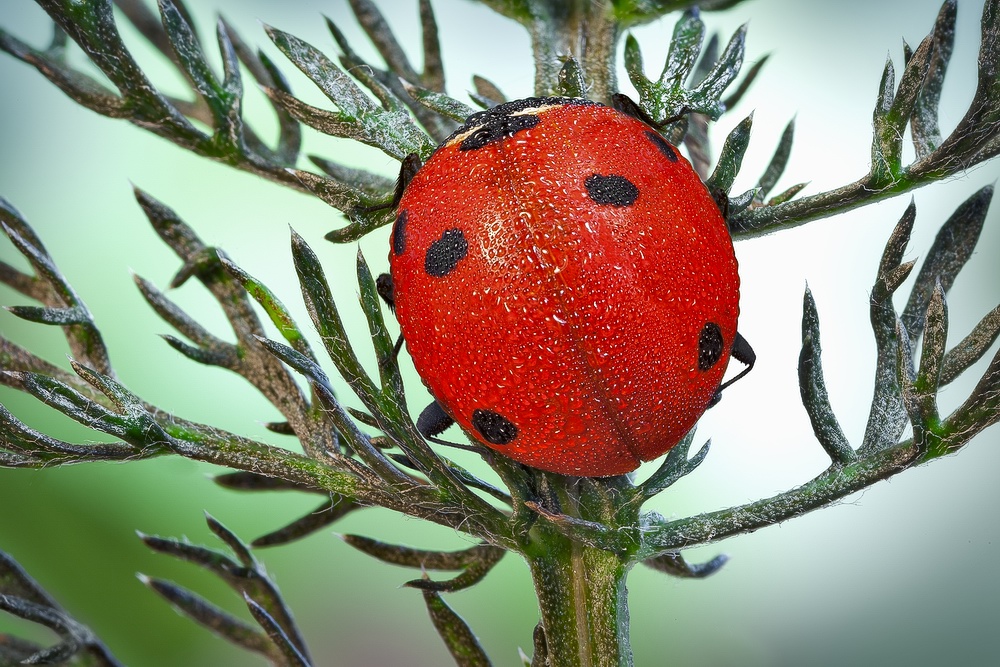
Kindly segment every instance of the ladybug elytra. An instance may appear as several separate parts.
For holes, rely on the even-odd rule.
[[[404,161],[389,252],[392,300],[414,366],[437,402],[417,423],[426,434],[438,434],[453,421],[480,443],[532,467],[568,475],[601,476],[624,474],[673,447],[717,399],[730,355],[752,366],[753,352],[737,332],[739,280],[731,236],[715,201],[687,160],[644,119],[592,101],[570,98],[531,98],[503,104],[472,116],[421,165],[414,155]]]

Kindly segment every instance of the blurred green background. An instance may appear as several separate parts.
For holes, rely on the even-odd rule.
[[[637,665],[1000,665],[995,629],[1000,612],[999,430],[992,428],[960,454],[901,476],[806,517],[692,552],[694,560],[725,551],[733,560],[709,581],[678,581],[639,567],[630,576],[632,636]],[[191,155],[143,131],[80,109],[29,67],[0,55],[0,192],[25,215],[98,320],[119,375],[132,390],[167,411],[284,446],[295,446],[259,426],[278,414],[237,378],[184,360],[157,337],[170,329],[150,311],[131,282],[130,270],[165,288],[179,264],[158,240],[132,198],[130,181],[174,208],[210,244],[220,245],[243,267],[269,285],[305,324],[288,248],[289,224],[306,238],[325,261],[359,349],[364,349],[365,325],[354,305],[353,247],[334,247],[321,236],[344,222],[337,212],[312,199]],[[31,471],[0,470],[0,543],[79,619],[91,626],[126,664],[144,666],[261,664],[176,614],[135,579],[136,571],[176,581],[245,616],[241,600],[198,569],[149,552],[134,535],[135,530],[218,546],[202,520],[205,510],[249,540],[309,511],[318,501],[286,494],[244,495],[211,484],[212,467],[165,457],[139,463]],[[757,349],[759,367],[702,420],[698,440],[712,438],[714,449],[700,470],[651,503],[661,514],[681,516],[763,498],[807,481],[826,465],[799,402],[796,377],[802,290],[807,281],[818,302],[830,393],[847,435],[856,443],[864,431],[875,354],[867,322],[868,293],[884,241],[907,204],[903,198],[737,246],[743,282],[741,330]],[[748,60],[772,57],[745,100],[715,128],[716,145],[745,114],[755,111],[753,139],[736,192],[753,186],[786,123],[795,117],[797,138],[782,187],[809,180],[808,194],[851,182],[867,170],[871,110],[887,51],[901,71],[901,37],[915,46],[930,28],[940,5],[934,0],[850,1],[749,0],[726,12],[705,14],[706,23],[724,39],[749,20]],[[259,552],[294,610],[318,665],[442,665],[450,662],[416,592],[399,587],[416,573],[370,561],[324,530],[299,543]],[[512,98],[531,94],[529,40],[518,26],[467,0],[436,0],[450,93],[462,98],[475,72],[493,80]],[[365,58],[375,58],[343,0],[289,2],[216,0],[189,4],[207,41],[220,11],[249,43],[261,44],[290,77],[296,94],[320,104],[320,95],[267,42],[259,22],[274,25],[334,54],[321,15],[331,16]],[[472,625],[498,666],[516,664],[516,646],[529,650],[537,610],[525,567],[509,556],[481,585],[447,599]],[[953,343],[998,301],[1000,210],[994,205],[976,256],[956,283],[949,301]],[[916,193],[918,218],[907,259],[924,255],[940,223],[968,196],[1000,175],[996,161]],[[961,118],[973,92],[982,0],[961,0],[954,58],[941,107],[945,132]],[[334,529],[422,547],[462,548],[467,537],[379,510],[353,513]],[[392,176],[398,165],[378,151],[310,134],[305,150]],[[57,332],[1,314],[2,333],[67,368],[65,344]],[[63,438],[86,442],[96,436],[5,389],[0,400],[29,424]],[[34,45],[50,36],[44,13],[27,0],[9,0],[0,9],[0,25]],[[169,295],[221,337],[230,333],[210,298],[193,281]],[[420,62],[415,1],[378,1],[413,59]],[[675,18],[636,30],[650,75],[659,71]],[[181,90],[178,78],[128,29],[124,35],[156,82],[167,92]],[[945,412],[961,402],[985,367],[982,363],[941,397]],[[386,268],[387,229],[361,242],[375,271]],[[248,113],[267,138],[275,123],[257,91],[249,91]],[[0,615],[0,628],[48,640],[48,634]],[[0,248],[3,260],[25,266],[6,241]],[[422,408],[419,380],[410,374],[412,403]],[[23,297],[4,289],[3,304],[27,303]]]

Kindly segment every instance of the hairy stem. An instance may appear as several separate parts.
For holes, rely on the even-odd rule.
[[[632,561],[628,553],[618,553],[598,548],[567,536],[545,521],[540,521],[530,533],[530,542],[523,551],[529,566],[539,604],[548,664],[569,667],[629,667],[633,665],[629,636],[629,619],[626,580]],[[589,503],[584,508],[579,489],[571,478],[564,478],[565,485],[557,490],[559,503],[568,516],[590,520],[601,518],[609,520],[610,516],[598,517],[593,515],[613,511],[613,506],[605,505],[603,510]]]

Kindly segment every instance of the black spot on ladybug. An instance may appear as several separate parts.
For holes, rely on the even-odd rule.
[[[461,230],[454,228],[445,231],[440,238],[432,243],[426,252],[424,266],[426,274],[436,277],[443,277],[452,272],[466,255],[468,250],[468,244]]]
[[[464,137],[459,145],[459,150],[464,151],[474,150],[514,135],[518,132],[536,126],[540,121],[539,113],[533,111],[555,106],[598,106],[598,103],[583,99],[556,97],[542,97],[538,98],[527,98],[504,103],[483,111],[470,115],[462,126],[446,139],[443,145],[447,145],[460,136]]]
[[[594,174],[586,179],[585,186],[591,200],[598,204],[624,207],[633,204],[639,196],[639,190],[633,183],[623,176],[613,174],[609,175]]]
[[[472,414],[471,421],[473,426],[486,441],[495,445],[506,445],[513,441],[518,435],[518,429],[510,420],[491,410],[475,409]]]
[[[408,211],[403,209],[399,214],[395,222],[392,233],[392,246],[394,254],[398,256],[404,254],[406,243],[406,227],[408,219]]]
[[[646,131],[645,136],[650,139],[661,153],[671,162],[678,162],[678,156],[673,147],[660,135],[656,132],[650,131]]]
[[[702,371],[706,371],[713,367],[720,359],[723,353],[724,343],[720,327],[716,324],[712,322],[707,322],[700,333],[698,347],[699,352],[698,359],[698,368]]]
[[[513,136],[519,132],[535,127],[540,120],[538,115],[530,114],[514,115],[488,115],[483,118],[484,124],[463,140],[459,146],[459,151],[468,151],[481,148],[489,144]]]

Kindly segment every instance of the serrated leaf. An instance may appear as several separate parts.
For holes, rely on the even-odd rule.
[[[289,34],[268,26],[266,30],[276,46],[340,109],[340,114],[323,116],[313,112],[312,119],[325,118],[328,129],[335,127],[334,118],[345,126],[350,126],[354,138],[381,149],[389,155],[401,160],[410,153],[417,153],[426,158],[432,152],[434,145],[426,134],[418,128],[407,113],[399,110],[385,110],[377,105],[339,68],[323,54],[307,43]],[[300,111],[306,105],[300,102],[294,107]]]
[[[705,33],[705,27],[696,8],[692,8],[685,11],[675,24],[664,66],[659,78],[659,83],[678,86],[688,78],[698,59]]]

